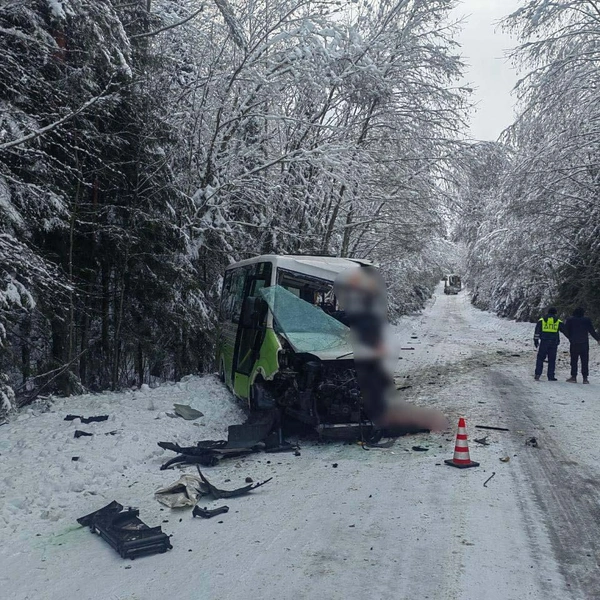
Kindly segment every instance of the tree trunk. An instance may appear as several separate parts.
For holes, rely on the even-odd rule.
[[[126,283],[128,259],[128,248],[126,248],[123,267],[120,284],[121,284],[120,294],[118,300],[115,295],[115,312],[116,310],[114,332],[113,355],[112,389],[116,390],[119,383],[119,369],[120,365],[121,333]]]
[[[143,350],[141,342],[138,342],[137,351],[136,362],[136,366],[138,382],[138,387],[142,386],[144,382],[144,363]]]
[[[353,203],[351,204],[347,215],[346,220],[342,245],[340,256],[343,257],[347,257],[349,248],[352,228],[351,225],[353,221],[354,209]]]
[[[101,303],[101,317],[102,321],[101,328],[101,357],[102,365],[100,372],[102,375],[102,386],[106,385],[109,380],[108,374],[110,373],[110,344],[109,340],[110,322],[110,268],[107,261],[103,261],[101,271],[102,298]]]

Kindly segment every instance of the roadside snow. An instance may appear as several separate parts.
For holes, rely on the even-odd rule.
[[[156,446],[158,441],[172,441],[185,445],[192,445],[199,439],[221,439],[227,435],[227,425],[244,420],[243,412],[233,402],[230,395],[215,377],[191,378],[154,389],[144,385],[141,390],[121,393],[90,394],[68,399],[56,399],[45,413],[30,407],[0,431],[1,478],[0,499],[0,524],[2,540],[7,541],[6,536],[26,537],[26,532],[33,524],[37,533],[53,532],[64,523],[72,525],[74,516],[81,516],[117,498],[124,505],[140,506],[153,502],[152,492],[165,482],[165,474],[158,470],[161,464],[175,455]],[[167,412],[173,413],[173,403],[188,404],[204,413],[204,417],[194,421],[168,417]],[[110,415],[107,421],[83,425],[80,420],[63,421],[68,413],[84,416]],[[92,433],[93,437],[73,438],[76,429]]]

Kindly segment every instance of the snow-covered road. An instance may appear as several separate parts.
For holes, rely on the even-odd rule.
[[[565,384],[568,374],[565,356],[561,351],[557,383],[533,382],[532,325],[512,323],[472,308],[464,291],[458,296],[437,295],[421,316],[404,318],[394,330],[403,348],[397,378],[405,399],[444,410],[454,426],[450,434],[401,437],[393,448],[367,451],[350,444],[304,444],[299,458],[291,454],[257,455],[207,470],[207,476],[222,488],[273,476],[273,481],[249,496],[229,501],[230,513],[210,520],[192,519],[189,511],[170,511],[155,502],[152,491],[179,478],[179,471],[159,471],[159,465],[172,455],[155,446],[163,438],[183,444],[223,436],[227,425],[243,417],[214,378],[192,378],[178,384],[123,394],[104,394],[59,401],[47,412],[30,411],[0,430],[0,588],[3,598],[28,599],[211,600],[339,599],[450,600],[592,599],[600,597],[600,512],[597,507],[600,449],[598,442],[600,371],[597,348],[592,349],[591,386]],[[165,554],[125,562],[101,540],[77,525],[74,519],[113,500],[140,507],[143,520],[172,534],[173,549]],[[452,457],[456,419],[466,416],[472,457],[482,465],[463,471],[443,466],[443,459]],[[174,402],[190,403],[206,414],[197,424],[164,416]],[[86,426],[62,420],[68,414],[111,414],[111,421]],[[76,427],[95,432],[95,437],[72,439]],[[510,428],[509,433],[475,429],[479,424]],[[489,446],[479,446],[472,438],[488,435]],[[530,436],[537,437],[539,448],[524,445]],[[426,453],[411,450],[415,444],[430,448]]]

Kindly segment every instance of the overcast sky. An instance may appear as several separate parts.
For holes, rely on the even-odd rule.
[[[472,115],[471,134],[473,138],[484,140],[496,140],[503,129],[512,123],[514,102],[510,93],[516,82],[517,76],[504,57],[505,51],[517,44],[508,35],[500,31],[497,22],[517,8],[523,1],[515,0],[463,0],[457,11],[457,16],[465,16],[462,33],[459,40],[463,47],[462,53],[468,65],[467,82],[475,88],[473,98],[477,106],[476,112]]]

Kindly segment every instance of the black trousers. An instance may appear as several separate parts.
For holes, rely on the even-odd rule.
[[[589,372],[589,341],[584,343],[571,343],[570,346],[571,370],[571,377],[576,378],[578,371],[578,361],[581,360],[581,372],[584,379],[587,379]]]
[[[387,395],[393,387],[393,381],[386,372],[381,360],[365,360],[355,359],[355,365],[357,376],[357,380],[361,391],[365,413],[370,420],[376,423],[384,416],[387,408]]]
[[[539,377],[543,371],[543,364],[545,359],[548,358],[548,366],[547,375],[549,379],[553,379],[555,376],[555,368],[558,344],[556,343],[541,339],[538,351],[536,364],[535,375]]]

